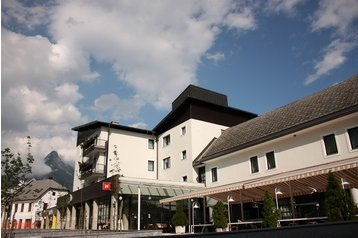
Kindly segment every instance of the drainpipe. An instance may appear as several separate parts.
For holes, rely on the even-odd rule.
[[[160,179],[159,178],[159,170],[158,172],[159,168],[159,162],[158,164],[159,160],[159,148],[158,137],[157,135],[155,139],[156,141],[156,180]]]
[[[107,149],[106,154],[106,165],[105,178],[109,177],[108,176],[108,169],[109,153],[109,147],[110,131],[110,127],[112,123],[112,121],[108,124],[107,139],[107,144],[106,148],[107,146],[106,151]]]

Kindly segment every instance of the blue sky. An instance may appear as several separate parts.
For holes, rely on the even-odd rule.
[[[256,113],[260,115],[335,84],[356,74],[358,70],[358,0],[326,0],[314,1],[306,0],[236,1],[222,0],[204,1],[154,0],[112,1],[108,0],[98,1],[83,0],[69,1],[28,1],[2,0],[2,97],[2,147],[25,148],[27,135],[31,135],[35,157],[43,158],[52,150],[57,150],[66,161],[74,161],[80,155],[75,146],[76,135],[71,128],[93,120],[116,121],[121,124],[151,129],[170,111],[172,102],[190,83],[228,95],[230,106]],[[35,172],[47,170],[41,163],[36,163]]]

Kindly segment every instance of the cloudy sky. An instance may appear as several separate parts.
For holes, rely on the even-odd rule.
[[[121,124],[151,129],[170,111],[172,101],[190,83],[228,95],[230,106],[261,114],[269,111],[344,80],[358,72],[358,0],[328,0],[312,1],[308,0],[234,1],[216,0],[210,1],[162,0],[114,0],[28,1],[2,0],[1,55],[1,110],[2,148],[9,147],[21,153],[26,147],[26,136],[31,136],[33,146],[32,151],[37,161],[34,172],[47,171],[39,162],[51,151],[56,149],[65,161],[72,162],[80,156],[75,146],[76,134],[70,129],[93,120],[116,121]]]

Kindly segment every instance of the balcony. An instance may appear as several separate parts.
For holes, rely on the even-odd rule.
[[[80,179],[82,180],[84,179],[101,177],[105,175],[105,165],[103,164],[96,164],[93,168],[93,164],[86,162],[85,162],[80,165]]]
[[[105,152],[106,148],[106,140],[98,139],[99,138],[94,138],[87,141],[82,145],[83,155],[84,156],[86,156],[93,152]]]

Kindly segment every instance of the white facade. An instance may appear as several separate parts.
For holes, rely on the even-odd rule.
[[[196,183],[197,175],[192,165],[193,161],[198,155],[213,138],[219,136],[226,126],[219,125],[194,119],[189,119],[158,136],[130,131],[131,130],[117,129],[113,127],[109,128],[110,132],[108,138],[108,128],[102,127],[97,134],[96,141],[100,141],[104,144],[109,138],[108,157],[106,157],[107,150],[97,154],[97,159],[96,166],[104,166],[108,160],[107,178],[119,173],[126,178],[139,178],[145,180],[150,179],[164,181],[183,182]],[[74,180],[74,191],[104,178],[102,177],[92,177],[81,180],[78,164],[76,164]],[[164,146],[163,139],[164,137],[170,137],[170,143]],[[165,168],[163,162],[165,159],[169,159],[169,167]],[[89,160],[90,155],[86,154],[83,159],[85,161]],[[79,161],[83,160],[80,157]]]
[[[186,121],[160,135],[158,138],[159,175],[159,180],[168,180],[180,182],[180,181],[184,182],[186,176],[187,182],[196,183],[197,175],[192,165],[193,161],[205,147],[214,137],[217,137],[222,133],[220,132],[228,127],[192,119],[190,119]],[[170,136],[170,144],[165,146],[164,147],[163,140],[166,136]],[[164,160],[170,158],[170,168],[165,168]]]
[[[29,201],[22,201],[14,202],[12,206],[11,213],[11,219],[10,219],[15,227],[13,228],[22,229],[27,229],[36,228],[35,222],[38,221],[40,225],[43,222],[40,214],[44,210],[56,207],[58,198],[67,194],[67,191],[61,191],[50,189],[45,192],[41,197],[35,200]]]
[[[351,148],[347,130],[358,126],[358,112],[306,129],[263,143],[238,151],[217,158],[204,163],[206,167],[207,186],[210,187],[245,181],[255,179],[259,179],[271,175],[307,168],[337,161],[358,158],[358,149],[352,150]],[[338,150],[337,154],[327,156],[323,140],[323,136],[334,134]],[[268,169],[266,153],[274,151],[275,162],[276,168]],[[251,168],[250,158],[257,156],[259,172],[252,173]],[[218,180],[213,183],[211,171],[212,168],[217,168],[217,174]]]

